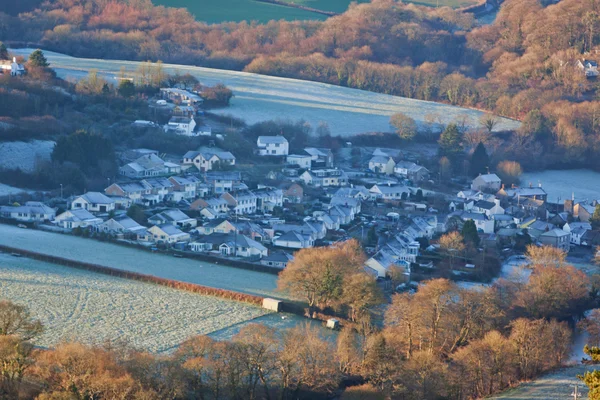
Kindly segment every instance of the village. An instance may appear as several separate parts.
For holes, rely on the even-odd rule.
[[[439,191],[439,178],[400,149],[353,147],[350,141],[335,154],[330,148],[305,147],[291,152],[288,140],[282,135],[258,136],[252,159],[258,163],[264,161],[269,168],[265,176],[257,176],[253,169],[236,163],[236,155],[219,148],[220,138],[209,129],[195,124],[200,97],[183,89],[162,89],[156,106],[170,107],[173,115],[163,129],[175,135],[213,135],[210,145],[188,151],[177,158],[144,148],[122,151],[119,176],[101,192],[89,192],[43,202],[36,201],[0,206],[0,219],[24,228],[36,228],[137,245],[155,251],[165,251],[179,257],[193,254],[236,262],[253,263],[279,270],[285,267],[298,249],[325,246],[354,237],[362,243],[369,257],[364,267],[374,276],[385,281],[397,268],[402,271],[401,283],[446,274],[458,280],[488,280],[498,273],[496,260],[490,268],[489,261],[521,253],[532,243],[592,254],[592,249],[600,243],[600,230],[589,222],[598,206],[597,201],[575,203],[571,198],[561,204],[549,203],[542,183],[506,186],[494,172],[454,183],[455,191]],[[449,231],[462,231],[467,222],[476,228],[475,248],[440,246],[440,237]],[[149,125],[150,121],[135,121],[134,125]],[[352,166],[347,162],[351,153],[355,161]],[[452,258],[449,268],[440,266]]]

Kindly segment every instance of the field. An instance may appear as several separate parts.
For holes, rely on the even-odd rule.
[[[47,329],[36,341],[38,346],[49,347],[63,341],[77,341],[88,344],[102,344],[108,340],[127,343],[137,348],[157,353],[170,350],[192,335],[207,334],[223,330],[235,325],[267,314],[266,310],[247,304],[194,294],[154,285],[106,276],[41,262],[25,258],[16,258],[6,254],[0,254],[0,298],[6,298],[29,307],[33,314],[43,322]]]
[[[154,4],[168,7],[185,8],[198,20],[211,24],[225,22],[257,21],[263,23],[273,20],[323,20],[328,17],[322,14],[303,10],[297,8],[268,4],[253,0],[223,0],[219,1],[209,0],[153,0]],[[296,4],[320,10],[341,13],[347,10],[352,1],[359,3],[369,2],[369,0],[282,0],[288,3]],[[478,0],[408,0],[415,4],[433,7],[440,6],[449,6],[455,8],[476,4]]]
[[[240,72],[179,65],[166,64],[163,69],[168,73],[189,73],[197,77],[203,84],[211,85],[223,83],[232,89],[235,95],[229,108],[212,111],[240,118],[251,124],[262,121],[276,119],[306,120],[314,128],[322,121],[327,122],[333,135],[349,136],[367,132],[392,132],[388,117],[397,112],[402,112],[410,116],[418,123],[424,123],[426,114],[434,114],[439,115],[443,123],[449,123],[464,115],[472,126],[476,126],[482,112],[439,103],[410,99],[321,83]],[[140,63],[128,61],[81,59],[46,51],[46,56],[60,77],[76,80],[86,77],[89,69],[98,69],[106,79],[116,84],[116,77],[123,66],[129,74],[135,72]],[[515,129],[521,124],[517,121],[501,118],[501,123],[497,125],[497,129]],[[18,49],[12,51],[18,55],[29,55],[32,49]]]
[[[570,198],[574,194],[576,201],[591,200],[600,200],[600,172],[580,169],[581,170],[549,170],[538,172],[524,173],[521,177],[521,186],[527,186],[530,184],[537,186],[540,182],[543,188],[548,192],[548,201],[557,202],[560,197],[560,202]]]
[[[34,140],[29,142],[10,142],[0,143],[0,168],[16,169],[18,168],[24,171],[31,172],[35,167],[37,160],[44,161],[50,160],[50,157],[54,147],[55,142],[49,141]]]
[[[150,253],[142,250],[65,235],[28,229],[22,229],[8,225],[0,225],[0,244],[71,259],[154,276],[218,288],[231,290],[261,296],[274,296],[281,297],[281,293],[276,292],[276,275],[235,268],[188,259]]]

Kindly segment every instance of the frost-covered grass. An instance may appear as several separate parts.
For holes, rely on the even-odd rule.
[[[277,275],[275,275],[230,267],[200,261],[163,255],[155,254],[133,248],[66,235],[29,229],[22,229],[8,225],[0,225],[0,244],[90,263],[186,282],[262,296],[274,296],[281,297],[281,293],[275,293]]]
[[[596,172],[591,170],[580,169],[576,170],[549,170],[538,172],[524,173],[521,177],[521,186],[528,186],[530,183],[536,187],[540,182],[548,194],[548,200],[554,202],[558,201],[559,196],[561,201],[568,199],[574,194],[576,201],[589,200],[600,200],[600,172]]]
[[[28,191],[26,190],[14,187],[0,183],[0,196],[6,196],[24,192]]]
[[[10,142],[0,143],[0,168],[15,169],[19,168],[24,171],[30,172],[35,168],[37,160],[44,161],[49,160],[55,144],[53,141],[48,141],[34,140],[29,142]]]
[[[0,254],[0,297],[28,306],[34,315],[44,323],[46,330],[36,341],[38,346],[51,347],[62,341],[77,341],[88,344],[103,344],[106,340],[124,342],[137,348],[157,353],[170,350],[191,336],[219,331],[229,327],[267,314],[266,310],[243,303],[189,293],[164,287],[77,270],[24,258],[16,258],[6,254]]]
[[[189,73],[197,77],[203,84],[211,85],[223,83],[232,89],[235,95],[230,107],[212,111],[221,114],[228,114],[244,120],[249,124],[272,119],[303,119],[315,127],[322,121],[328,123],[332,134],[346,136],[369,132],[392,132],[388,117],[395,113],[402,112],[415,119],[419,123],[423,123],[427,114],[437,114],[445,124],[467,115],[471,126],[475,126],[482,112],[439,103],[410,99],[321,83],[240,72],[180,65],[164,64],[164,70],[168,73]],[[139,67],[139,62],[74,58],[49,51],[44,53],[59,75],[64,78],[82,79],[90,69],[96,69],[114,84],[122,66],[128,73],[132,73]],[[496,129],[513,129],[519,126],[519,122],[502,118]],[[33,50],[29,49],[19,49],[12,52],[26,56]]]

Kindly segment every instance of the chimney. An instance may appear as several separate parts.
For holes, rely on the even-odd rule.
[[[541,188],[542,188],[542,184],[541,181],[538,181],[538,187]]]
[[[529,184],[529,188],[532,188],[532,184],[531,181]]]
[[[505,185],[503,182],[501,185],[501,190],[504,190],[505,189]]]

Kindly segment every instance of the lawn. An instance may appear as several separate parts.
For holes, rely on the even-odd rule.
[[[248,304],[185,292],[156,285],[102,275],[41,262],[25,258],[16,258],[6,254],[0,254],[0,297],[28,306],[35,317],[40,319],[46,328],[42,335],[35,340],[35,344],[44,347],[51,347],[63,341],[76,341],[91,345],[104,343],[108,340],[126,343],[140,349],[156,353],[169,351],[191,336],[218,332],[267,314],[266,310]]]
[[[324,15],[295,8],[264,3],[253,0],[223,0],[219,1],[209,0],[152,0],[155,5],[180,8],[186,8],[195,16],[197,20],[206,22],[210,24],[231,21],[237,22],[244,21],[256,21],[264,23],[273,20],[323,20],[328,18]],[[283,1],[321,10],[341,13],[345,11],[353,0],[287,0]],[[432,6],[449,6],[455,8],[475,4],[478,0],[407,0],[419,5]],[[365,3],[371,0],[354,0],[359,3]]]

